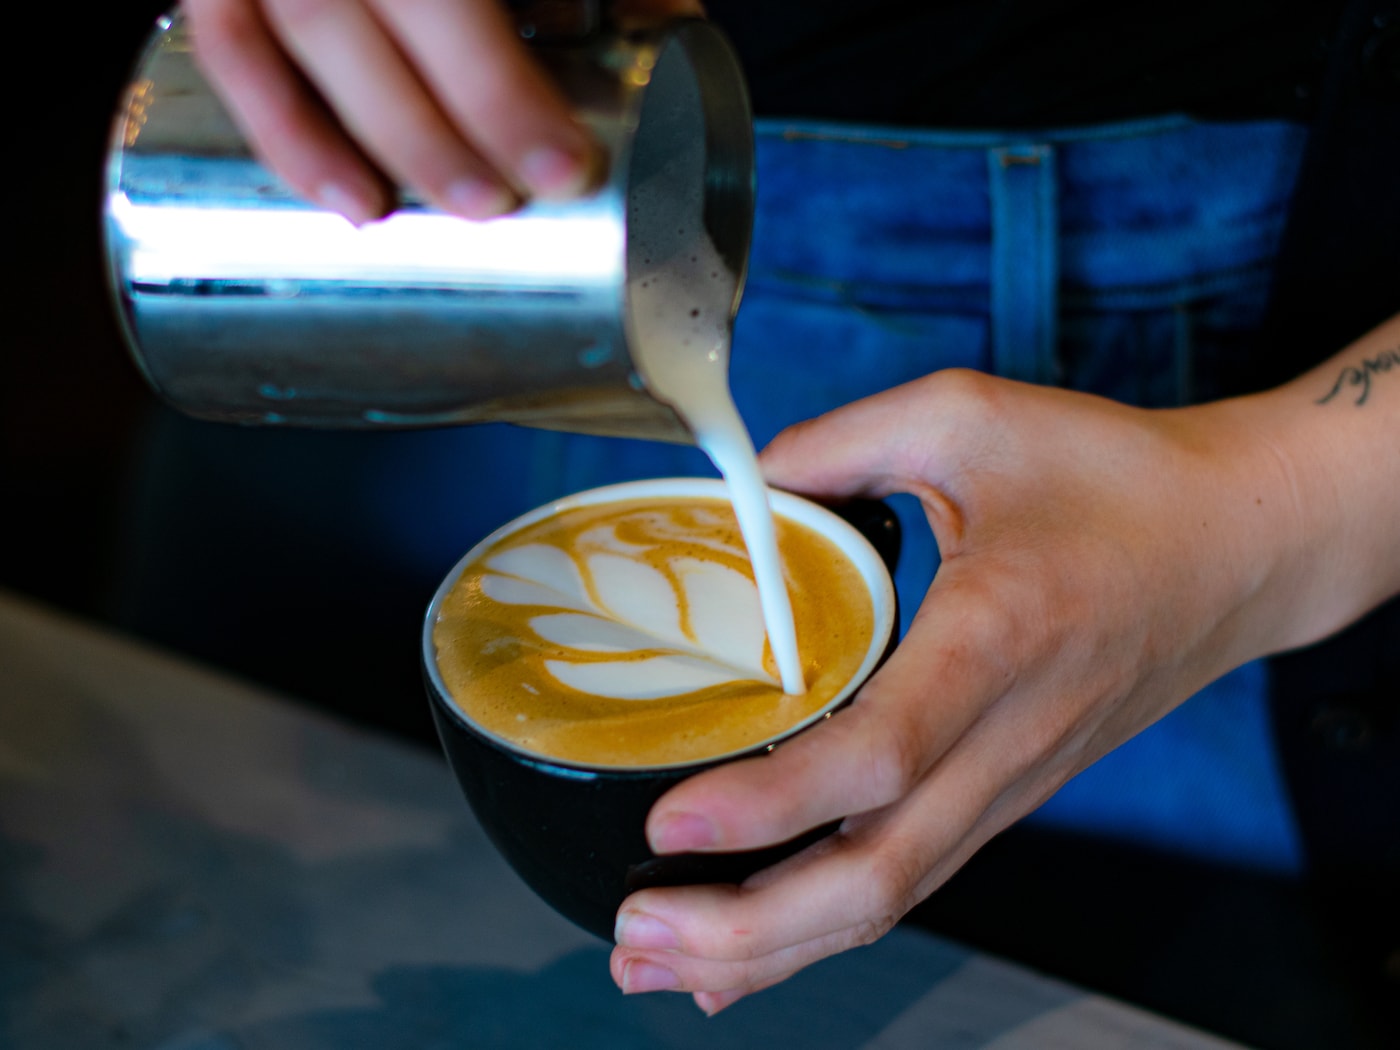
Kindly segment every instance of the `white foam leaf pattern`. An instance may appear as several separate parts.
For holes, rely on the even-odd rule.
[[[539,605],[578,610],[592,610],[594,606],[587,593],[583,578],[571,557],[561,549],[543,544],[530,544],[496,554],[485,562],[488,571],[481,578],[482,591],[487,597],[504,604]]]
[[[685,645],[689,642],[682,631],[680,603],[671,584],[664,575],[645,562],[606,552],[588,556],[587,563],[601,606],[599,611],[618,622],[634,626],[659,640],[663,640],[676,645]]]
[[[578,653],[578,659],[558,658],[545,661],[549,672],[565,684],[585,692],[622,699],[656,699],[738,680],[777,681],[763,669],[764,627],[756,588],[748,577],[720,563],[696,558],[678,559],[672,566],[680,594],[667,576],[644,561],[609,551],[587,554],[585,563],[598,600],[594,601],[574,560],[560,549],[530,544],[491,559],[482,580],[483,593],[497,602],[548,606],[552,611],[533,617],[531,627],[547,642]],[[681,603],[688,608],[693,637],[687,636],[682,626]]]
[[[621,653],[636,652],[656,648],[659,639],[629,625],[591,614],[569,613],[558,613],[536,617],[531,620],[531,626],[544,640],[586,652]]]
[[[553,675],[566,685],[586,693],[630,700],[652,700],[675,696],[753,676],[737,675],[734,670],[701,657],[668,655],[620,663],[578,663],[566,661],[546,661],[546,666]],[[618,673],[625,668],[626,674]]]

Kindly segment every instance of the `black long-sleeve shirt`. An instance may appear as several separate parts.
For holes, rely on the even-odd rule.
[[[1099,0],[707,0],[709,15],[731,35],[749,78],[758,114],[942,127],[1018,128],[1074,125],[1173,112],[1216,118],[1280,117],[1305,120],[1311,117],[1344,0],[1186,0],[1149,4]]]

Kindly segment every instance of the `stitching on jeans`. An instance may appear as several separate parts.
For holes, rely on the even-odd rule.
[[[890,148],[931,147],[939,149],[967,149],[980,151],[1030,142],[1044,142],[1056,145],[1069,145],[1082,142],[1100,142],[1179,132],[1205,124],[1184,115],[1168,115],[1099,126],[1039,130],[1014,129],[998,130],[912,129],[895,125],[873,125],[766,117],[755,120],[755,135],[792,141],[828,141]]]

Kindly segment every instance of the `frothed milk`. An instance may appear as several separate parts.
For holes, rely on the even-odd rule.
[[[765,624],[784,690],[795,695],[805,691],[793,620],[767,494],[750,437],[732,399],[728,383],[731,313],[739,281],[703,230],[704,141],[693,136],[664,143],[659,155],[633,164],[638,183],[629,197],[629,335],[651,391],[678,411],[726,481],[756,578]],[[656,104],[694,108],[701,104],[690,81],[653,94]],[[694,222],[676,225],[656,217],[690,214]],[[667,115],[653,112],[647,116],[665,126]]]
[[[874,605],[862,574],[835,543],[805,525],[780,517],[775,528],[785,556],[808,688],[801,697],[784,693],[765,637],[753,572],[730,505],[724,500],[665,496],[579,506],[548,515],[490,544],[468,564],[442,602],[433,631],[437,667],[450,695],[476,725],[517,748],[584,764],[628,766],[666,765],[722,755],[763,742],[815,715],[851,681],[866,660],[875,628]]]

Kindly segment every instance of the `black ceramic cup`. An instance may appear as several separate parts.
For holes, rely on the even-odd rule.
[[[738,751],[684,764],[632,767],[590,766],[525,752],[472,723],[451,697],[437,668],[433,631],[442,602],[466,567],[486,548],[519,529],[575,506],[658,496],[726,498],[722,481],[691,478],[631,482],[590,490],[536,509],[496,530],[462,558],[445,579],[428,609],[423,632],[423,664],[432,713],[449,763],[480,824],[514,870],[549,905],[581,927],[611,941],[617,909],[628,894],[648,886],[736,882],[794,852],[831,830],[825,828],[779,846],[745,853],[654,855],[647,845],[643,826],[653,804],[670,788],[689,776],[723,763],[768,752],[841,708],[890,651],[896,633],[897,611],[891,577],[899,546],[898,521],[884,503],[857,501],[830,509],[788,493],[773,492],[774,512],[812,528],[836,543],[861,573],[875,604],[875,631],[859,670],[833,700],[818,712],[774,738]]]

